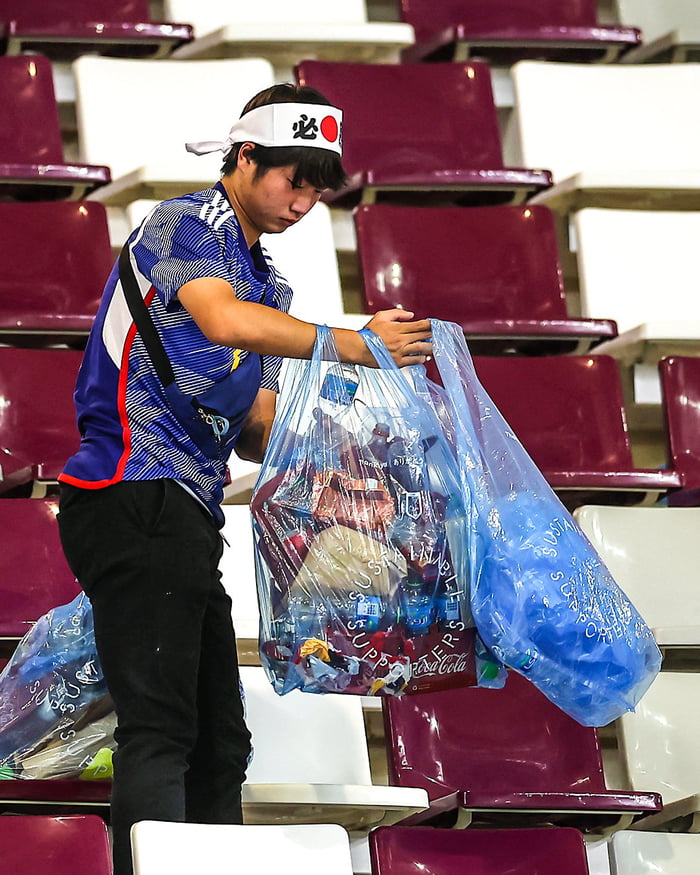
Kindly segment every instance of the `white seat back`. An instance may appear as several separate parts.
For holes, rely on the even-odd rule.
[[[648,832],[624,830],[615,833],[611,841],[611,853],[614,863],[616,875],[694,875],[698,872],[700,857],[700,835],[662,832]]]
[[[76,108],[81,159],[87,163],[109,165],[114,180],[149,163],[157,166],[181,169],[191,179],[218,179],[223,157],[220,152],[198,157],[185,151],[185,141],[224,140],[249,98],[274,83],[273,69],[268,61],[256,58],[209,61],[138,60],[83,56],[73,64],[76,87]]]
[[[260,241],[270,255],[277,270],[295,290],[290,313],[297,318],[316,323],[338,324],[343,316],[343,302],[339,272],[329,207],[319,202],[300,222],[280,234],[263,234]]]
[[[613,577],[628,596],[658,637],[664,627],[683,633],[693,631],[700,646],[700,600],[698,596],[698,569],[700,565],[700,539],[696,536],[700,528],[700,508],[677,508],[593,506],[584,506],[576,509],[574,516],[609,569]],[[663,644],[676,642],[658,641]]]
[[[258,875],[306,875],[310,872],[327,872],[336,875],[352,875],[352,868],[348,833],[337,824],[289,825],[237,825],[203,824],[143,821],[134,825],[131,834],[135,875],[191,875],[196,872],[213,874],[230,872],[251,873]]]
[[[586,841],[585,846],[589,871],[589,875],[611,875],[608,848],[608,842],[605,838],[601,840],[596,840]]]
[[[700,89],[700,64],[598,65],[521,61],[512,68],[516,110],[514,117],[521,153],[521,166],[549,169],[557,182],[585,170],[605,170],[618,172],[669,169],[675,172],[697,169],[697,143],[700,138],[700,115],[694,109]]]
[[[677,29],[694,31],[700,39],[700,19],[696,0],[641,0],[617,0],[620,21],[628,22],[642,30],[643,42],[648,43]]]
[[[633,713],[626,713],[619,722],[621,748],[632,788],[636,790],[653,791],[661,794],[665,805],[700,793],[700,746],[698,742],[698,726],[700,722],[700,675],[693,673],[662,671],[657,676]]]
[[[276,695],[262,668],[242,666],[240,670],[246,697],[246,720],[252,735],[254,755],[248,770],[247,784],[285,784],[372,785],[361,699],[357,696],[315,695],[295,690],[283,696]]]
[[[256,585],[251,516],[250,509],[246,503],[238,505],[221,505],[226,520],[222,533],[228,543],[224,545],[224,550],[219,566],[222,576],[222,583],[232,602],[232,617],[237,639],[257,640],[259,628],[259,614]]]
[[[193,24],[197,38],[227,25],[257,24],[277,27],[285,23],[303,24],[330,23],[338,25],[366,23],[367,19],[365,0],[295,0],[294,4],[286,0],[259,0],[255,3],[250,3],[245,0],[207,0],[206,4],[193,0],[164,0],[164,9],[167,20]]]
[[[582,315],[589,317],[616,319],[620,333],[650,321],[700,320],[700,212],[679,211],[675,212],[591,209],[582,209],[574,215],[578,243],[577,256],[579,272]]]

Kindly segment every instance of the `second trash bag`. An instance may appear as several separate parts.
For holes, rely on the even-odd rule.
[[[340,364],[331,329],[319,325],[312,361],[290,361],[267,451],[251,503],[256,554],[256,572],[260,613],[260,656],[276,692],[283,694],[297,688],[308,692],[371,695],[396,695],[475,684],[474,635],[467,581],[467,522],[454,456],[432,405],[419,397],[411,382],[395,365],[379,338],[368,330],[362,333],[381,369]]]
[[[459,461],[462,490],[470,517],[469,557],[471,582],[471,607],[480,637],[501,663],[525,676],[563,710],[585,725],[602,726],[633,709],[660,670],[661,656],[649,627],[614,580],[587,538],[545,480],[479,382],[461,330],[456,324],[432,321],[434,355],[445,391],[441,396],[447,417],[452,419],[451,436]]]

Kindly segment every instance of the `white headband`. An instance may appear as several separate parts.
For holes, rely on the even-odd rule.
[[[208,141],[185,143],[186,150],[197,155],[218,151],[228,154],[234,143],[251,142],[264,146],[288,147],[301,146],[326,149],[342,155],[342,110],[323,104],[289,103],[274,103],[255,108],[247,113],[234,124],[226,141]]]

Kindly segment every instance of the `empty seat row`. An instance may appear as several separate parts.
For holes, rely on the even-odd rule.
[[[246,823],[341,823],[346,829],[360,831],[382,824],[403,823],[407,825],[455,824],[461,828],[569,826],[599,836],[635,825],[643,829],[682,824],[700,815],[700,763],[694,742],[700,673],[661,672],[635,712],[620,720],[622,770],[616,779],[607,776],[598,730],[578,724],[517,673],[510,672],[504,689],[462,688],[421,696],[382,699],[389,784],[373,781],[360,696],[315,696],[296,691],[279,697],[260,667],[242,666],[241,673],[255,753],[242,791]],[[81,804],[103,813],[109,797],[109,780],[35,779],[0,781],[0,812],[47,805],[71,814]],[[317,745],[318,738],[333,739],[333,744]]]
[[[695,349],[700,342],[700,307],[689,278],[695,274],[700,213],[584,210],[576,214],[582,317],[568,315],[554,219],[548,208],[505,206],[464,209],[457,207],[426,208],[376,204],[361,206],[354,212],[363,313],[400,305],[419,315],[457,322],[463,328],[474,354],[587,352],[602,341],[610,341],[595,350],[632,362],[648,356],[637,348],[643,341],[654,346],[655,364],[669,345],[672,351]],[[79,341],[88,332],[99,303],[99,294],[113,263],[105,207],[95,202],[0,203],[0,222],[5,230],[0,246],[0,336],[4,341],[27,345]],[[321,204],[289,233],[265,236],[264,244],[295,291],[293,315],[310,320],[347,323],[329,209]],[[129,206],[130,225],[136,226],[156,202],[138,201]],[[37,253],[33,240],[37,232],[44,244]],[[306,266],[313,256],[316,268],[310,274]]]
[[[696,371],[698,359],[678,357],[666,361],[661,372],[663,385],[670,386],[666,404],[673,468],[640,468],[634,464],[619,373],[615,361],[607,356],[545,356],[541,357],[479,357],[474,361],[480,380],[544,475],[568,507],[602,500],[628,504],[655,500],[668,492],[673,503],[675,490],[683,489],[685,500],[692,501],[698,486],[698,450],[696,413],[700,384]],[[3,447],[1,493],[24,495],[55,480],[67,458],[77,449],[78,437],[71,400],[82,353],[70,350],[35,350],[0,347],[0,394],[6,401],[0,421],[0,437]],[[678,368],[690,376],[670,394]]]
[[[349,186],[327,199],[348,206],[387,191],[444,200],[458,197],[466,203],[519,201],[551,183],[547,171],[504,167],[489,70],[484,64],[420,66],[350,64],[308,61],[297,69],[298,82],[317,88],[344,110],[344,165],[350,177]],[[196,157],[184,151],[184,141],[223,136],[250,95],[272,83],[272,68],[263,60],[181,62],[169,61],[157,65],[87,57],[75,62],[79,143],[83,161],[98,155],[111,168],[114,181],[94,195],[107,204],[124,205],[139,197],[163,198],[208,185],[218,174],[221,159],[214,156]],[[229,100],[222,106],[210,83],[230,76]]]
[[[695,602],[695,573],[700,547],[694,537],[700,511],[699,507],[631,507],[582,505],[574,511],[575,518],[611,572],[649,624],[661,648],[700,648],[700,609]],[[0,523],[5,533],[1,563],[3,604],[0,613],[0,642],[4,653],[10,653],[31,625],[51,607],[71,601],[79,590],[61,551],[56,523],[57,503],[51,498],[17,499],[0,502]],[[223,582],[233,602],[232,613],[237,634],[239,658],[247,664],[258,664],[257,645],[259,622],[250,513],[247,504],[224,504],[225,523],[224,533],[228,542],[236,545],[236,549],[225,549],[221,565]]]
[[[506,871],[514,875],[561,875],[609,875],[608,854],[617,875],[694,875],[700,844],[700,835],[621,831],[602,847],[606,869],[590,869],[581,833],[569,828],[461,831],[398,827],[380,827],[370,834],[372,875],[410,875],[419,867],[436,875],[452,875],[456,867],[468,862],[473,871]],[[217,871],[235,857],[239,865],[252,867],[262,875],[275,875],[282,869],[289,875],[303,875],[311,867],[341,875],[352,875],[353,867],[348,833],[339,825],[242,825],[184,824],[148,821],[135,825],[132,836],[135,875],[160,875],[166,865],[170,875],[185,875],[195,871]],[[60,817],[27,815],[0,818],[0,849],[5,875],[22,875],[30,870],[36,875],[111,875],[107,829],[102,821],[93,815]]]
[[[480,63],[425,65],[351,64],[307,61],[296,67],[299,82],[316,87],[344,108],[346,122],[345,163],[352,182],[332,198],[336,206],[398,196],[432,202],[439,197],[466,204],[533,198],[560,210],[589,205],[693,206],[699,203],[700,181],[691,144],[697,140],[697,116],[691,111],[700,76],[698,65],[600,66],[521,62],[512,69],[516,93],[514,167],[504,162],[488,67]],[[110,167],[114,181],[93,194],[106,202],[124,204],[139,197],[166,197],[207,184],[219,174],[216,157],[197,158],[183,151],[185,141],[223,135],[249,96],[274,82],[272,66],[262,59],[157,63],[83,56],[74,65],[82,168],[73,167],[73,176],[96,174],[95,167]],[[0,59],[10,93],[1,103],[13,124],[2,127],[24,142],[11,153],[10,133],[6,133],[7,164],[52,165],[33,176],[57,185],[58,165],[64,163],[59,139],[50,149],[46,138],[57,110],[31,107],[40,85],[44,99],[51,88],[50,69],[40,55]],[[230,81],[230,98],[223,106],[211,82]],[[18,168],[2,175],[17,188]],[[49,122],[29,124],[32,112]],[[552,189],[550,170],[557,184]]]
[[[314,50],[341,59],[353,51],[355,58],[376,59],[380,50],[394,49],[387,57],[394,61],[403,47],[405,60],[463,60],[472,52],[502,65],[524,57],[611,61],[640,43],[639,28],[600,23],[595,0],[547,0],[534,9],[530,3],[499,0],[451,0],[436,7],[427,0],[403,0],[400,5],[401,23],[369,22],[365,0],[343,0],[330,6],[317,0],[304,0],[295,4],[293,16],[282,0],[267,0],[252,7],[242,2],[209,2],[205,7],[190,0],[164,0],[165,23],[153,23],[146,0],[101,0],[97,3],[73,0],[56,9],[31,0],[19,7],[11,0],[0,3],[0,21],[5,52],[13,54],[29,49],[49,50],[59,59],[89,51],[128,56],[162,56],[185,44],[187,57],[221,56],[286,51],[288,55],[302,47],[312,57]],[[643,0],[625,0],[619,11],[633,23],[643,23],[651,41],[660,25],[673,22],[684,11],[682,7],[654,16],[646,11]]]

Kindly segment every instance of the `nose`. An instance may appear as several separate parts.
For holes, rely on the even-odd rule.
[[[310,192],[297,193],[291,205],[291,211],[300,216],[304,215],[317,203],[320,198],[320,194],[314,191]]]

